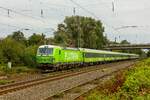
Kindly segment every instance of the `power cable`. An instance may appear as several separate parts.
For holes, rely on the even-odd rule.
[[[52,9],[53,12],[54,10],[60,13],[62,15],[60,16],[65,16],[64,12],[67,10],[69,11],[70,9],[69,10],[68,7],[72,7],[73,6],[64,6],[63,5],[64,9],[60,8],[57,8],[60,7],[59,5],[57,6],[54,4],[55,5],[51,4],[47,4],[47,3],[40,2],[41,5],[45,5],[43,6],[49,9]],[[58,7],[56,8],[52,7],[53,6],[54,6]],[[67,9],[65,9],[66,7],[67,7]],[[51,6],[49,5],[53,5]],[[43,8],[43,10],[44,10],[44,9]],[[58,9],[59,9],[59,10],[58,11]],[[62,12],[62,10],[63,10],[63,11]]]
[[[2,25],[8,26],[11,27],[20,28],[20,27],[8,24],[0,23]]]
[[[13,27],[19,31],[20,29],[20,31],[23,30],[29,31],[28,30],[32,31],[36,31],[36,30],[30,27],[31,28],[23,27],[25,28],[21,27],[20,27],[13,25],[1,23],[0,24],[3,25],[10,27]],[[57,31],[53,28],[45,28],[45,30],[51,30],[51,31],[52,32]],[[50,32],[50,31],[45,31],[47,32],[41,32],[44,33]]]
[[[85,11],[96,18],[97,19],[99,19],[99,17],[95,15],[96,14],[83,7],[79,4],[73,0],[70,0],[72,3],[79,7],[83,10]]]
[[[117,28],[114,29],[117,30],[129,28],[138,28],[140,26],[133,25],[131,26],[124,26]]]
[[[0,5],[0,8],[8,11],[8,17],[12,18],[10,16],[10,12],[16,13],[20,15],[26,16],[27,17],[31,17],[35,19],[34,17],[23,14],[14,10],[8,8],[2,7]],[[19,27],[7,24],[4,24],[0,23],[0,24],[12,27],[20,28]],[[43,12],[40,13],[43,14]],[[32,26],[31,23],[30,25]],[[37,20],[37,19],[36,18],[36,20]],[[41,20],[40,19],[40,21],[41,21]]]
[[[38,18],[24,14],[21,13],[16,11],[9,8],[7,8],[0,6],[0,8],[5,10],[8,11],[8,16],[10,16],[10,12],[11,12],[24,16],[37,20],[41,21],[41,22],[45,23],[45,21],[41,20]]]

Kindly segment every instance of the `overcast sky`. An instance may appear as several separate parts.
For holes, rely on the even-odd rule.
[[[76,10],[76,15],[89,16],[97,19],[102,21],[105,27],[105,34],[109,39],[114,40],[116,36],[117,37],[117,41],[120,41],[125,39],[133,43],[150,43],[150,18],[150,1],[148,0],[73,0],[77,3],[84,8],[90,12],[95,14],[91,14],[81,8],[70,1],[72,0],[0,0],[0,37],[4,37],[14,31],[18,30],[22,30],[25,34],[26,36],[30,36],[33,32],[38,33],[45,32],[47,36],[52,36],[53,31],[57,29],[57,24],[63,22],[65,16],[69,16],[73,15],[73,9],[75,6]],[[115,6],[115,10],[113,13],[112,8],[112,1],[114,1]],[[125,26],[137,26],[139,27],[134,27],[122,28],[120,28]],[[42,18],[40,14],[42,8],[43,10],[43,16]],[[7,9],[9,9],[13,10],[9,12],[9,16],[8,17],[8,13]],[[30,30],[25,30],[25,29],[29,29]]]

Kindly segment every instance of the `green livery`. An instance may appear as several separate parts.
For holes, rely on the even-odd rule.
[[[36,60],[40,68],[45,69],[61,68],[68,67],[76,65],[83,65],[81,66],[87,65],[96,64],[105,62],[114,61],[130,59],[135,59],[139,57],[138,55],[134,54],[122,53],[114,52],[99,50],[90,49],[82,48],[67,48],[58,46],[50,45],[43,45],[39,47],[37,53]]]

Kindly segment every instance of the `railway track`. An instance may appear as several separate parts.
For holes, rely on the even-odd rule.
[[[37,85],[48,82],[61,79],[68,77],[69,77],[85,73],[96,70],[99,70],[97,69],[93,69],[95,70],[83,71],[74,73],[70,72],[64,74],[58,75],[52,77],[52,76],[38,79],[22,82],[20,82],[16,83],[3,86],[0,87],[0,95],[1,95],[12,92],[26,88],[36,85]]]
[[[112,77],[114,73],[114,74],[121,71],[121,70],[124,70],[133,65],[134,65],[134,64],[131,65],[127,67],[127,68],[119,69],[120,70],[114,71],[114,72],[108,74],[101,77],[100,77],[100,79],[98,79],[102,81],[104,79],[105,81],[103,83],[106,82],[106,80],[109,80],[109,79],[107,79],[107,78]],[[90,89],[85,91],[83,93],[79,93],[79,95],[78,95],[74,98],[72,100],[80,100],[80,97],[92,90],[96,89],[100,84],[103,84],[100,82],[97,84],[96,85],[94,84],[93,88]],[[93,83],[88,83],[84,85],[84,87],[87,85],[88,86],[88,85],[93,85]],[[81,88],[82,88],[82,85]],[[105,79],[106,78],[106,79]],[[111,78],[110,79],[111,79]],[[50,100],[50,99],[49,99]]]
[[[77,72],[72,72],[72,71],[59,74],[57,74],[53,76],[49,76],[42,78],[31,80],[20,82],[10,84],[6,85],[0,86],[0,95],[1,95],[17,91],[23,89],[31,87],[37,85],[52,81],[58,80],[61,79],[68,77],[75,76],[81,74],[87,73],[93,71],[99,70],[100,68],[98,67],[93,68],[95,69],[91,68]],[[105,65],[107,65],[106,63]]]
[[[99,84],[93,84],[92,82],[88,82],[83,85],[79,86],[76,87],[83,89],[83,91],[81,91],[81,94],[77,89],[78,93],[75,93],[76,95],[75,94],[74,96],[74,92],[72,96],[72,91],[75,91],[73,89],[69,89],[65,91],[64,90],[63,97],[59,98],[60,97],[56,98],[58,97],[55,98],[55,96],[49,97],[46,99],[44,100],[67,100],[65,99],[70,100],[80,100],[79,97],[85,94],[91,90],[94,89],[99,86],[100,82]],[[118,69],[111,72],[103,75],[100,77],[98,77],[100,78],[95,80],[102,80],[100,81],[104,80],[107,80],[107,78],[114,76],[112,75],[122,70],[124,70],[128,68],[133,65],[134,65],[134,63],[130,65],[129,65],[124,68]],[[88,87],[86,91],[85,88],[85,87]],[[69,95],[70,93],[70,97]]]
[[[67,72],[59,74],[52,76],[48,76],[46,77],[33,80],[21,82],[11,84],[3,86],[0,87],[0,96],[6,95],[4,96],[6,96],[10,94],[11,93],[12,95],[13,91],[15,93],[17,93],[17,91],[22,90],[28,88],[30,88],[31,86],[31,88],[38,85],[38,86],[42,84],[51,82],[67,78],[67,77],[71,77],[70,78],[75,76],[75,77],[81,74],[81,75],[85,73],[85,74],[100,70],[102,68],[106,68],[111,66],[109,65],[114,66],[116,65],[114,64],[118,65],[120,63],[120,64],[124,62],[125,63],[130,61],[121,61],[123,62],[115,63],[111,64],[97,65],[99,66],[94,68],[94,66],[91,67],[93,68],[90,67],[85,70],[86,69],[79,71],[80,70],[73,72]]]

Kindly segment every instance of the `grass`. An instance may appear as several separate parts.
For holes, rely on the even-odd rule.
[[[93,80],[91,84],[95,84],[96,85],[100,83],[99,80],[94,80],[94,82]]]
[[[146,60],[141,61],[136,64],[135,66],[128,70],[117,74],[115,76],[113,79],[108,81],[104,84],[98,87],[97,89],[93,90],[86,95],[85,98],[87,100],[150,100],[150,59],[146,59]]]
[[[80,93],[82,91],[80,87],[76,87],[72,89],[71,92],[74,93]]]
[[[63,98],[64,94],[65,93],[59,93],[61,94],[57,94],[52,97],[54,98]]]
[[[28,73],[33,73],[38,72],[38,69],[34,68],[30,68],[26,66],[14,66],[10,69],[5,66],[2,66],[1,64],[0,69],[0,76],[8,74],[15,74]]]
[[[14,67],[12,70],[13,73],[34,73],[39,71],[35,68],[30,68],[26,66],[17,66],[19,67]]]
[[[5,85],[6,84],[13,83],[15,81],[7,80],[0,80],[0,85]]]
[[[30,68],[25,66],[16,66],[14,67],[13,65],[12,69],[7,69],[6,66],[0,66],[0,77],[6,77],[8,78],[4,78],[0,79],[0,85],[2,85],[14,82],[15,81],[20,80],[26,76],[30,74],[34,74],[38,73],[38,70],[34,68]]]

